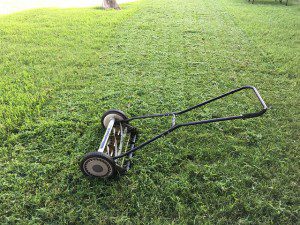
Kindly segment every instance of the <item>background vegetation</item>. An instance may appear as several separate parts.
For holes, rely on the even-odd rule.
[[[299,216],[299,34],[300,23],[298,2],[294,1],[287,7],[271,0],[260,1],[250,4],[245,0],[186,0],[184,6],[182,0],[143,0],[133,4],[122,5],[123,11],[102,11],[97,8],[79,9],[47,9],[33,10],[0,17],[0,224],[13,224],[67,223],[74,224],[137,224],[141,223],[164,224],[236,223],[241,224],[297,224]],[[84,154],[96,150],[103,133],[99,120],[104,112],[111,108],[118,108],[126,112],[129,116],[179,110],[244,85],[252,85],[258,88],[270,109],[262,118],[184,128],[146,147],[135,156],[133,169],[126,175],[113,180],[89,180],[81,174],[78,164]],[[236,96],[180,118],[180,121],[192,120],[237,114],[256,109],[254,99],[246,94]],[[141,142],[169,126],[170,120],[149,120],[136,124],[142,131]]]

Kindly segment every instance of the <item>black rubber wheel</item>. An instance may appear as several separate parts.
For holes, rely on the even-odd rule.
[[[117,169],[116,170],[116,165],[113,159],[109,156],[103,153],[99,152],[90,152],[85,155],[80,164],[81,171],[86,175],[90,177],[103,178],[107,178],[115,176]]]
[[[124,112],[123,112],[119,110],[111,109],[113,110],[109,110],[104,113],[101,119],[101,123],[104,128],[107,128],[108,124],[110,120],[110,118],[114,117],[116,120],[117,121],[123,121],[128,119]]]

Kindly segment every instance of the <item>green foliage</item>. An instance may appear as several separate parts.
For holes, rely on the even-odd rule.
[[[299,217],[299,136],[299,110],[296,105],[299,98],[299,5],[294,0],[289,7],[269,1],[255,1],[255,5],[243,0],[188,0],[183,5],[181,0],[146,0],[135,3],[123,5],[121,11],[103,11],[95,8],[85,9],[50,9],[34,10],[0,17],[0,224],[64,224],[211,224],[296,224]],[[96,150],[103,133],[99,120],[103,112],[111,108],[121,109],[130,116],[179,110],[243,85],[252,85],[257,87],[271,109],[261,118],[184,128],[146,147],[135,155],[133,169],[125,176],[106,181],[86,179],[80,172],[78,164],[84,154]],[[255,101],[248,92],[178,118],[178,122],[244,113],[255,109]],[[167,119],[153,119],[135,123],[142,132],[140,142],[168,127],[171,122]]]

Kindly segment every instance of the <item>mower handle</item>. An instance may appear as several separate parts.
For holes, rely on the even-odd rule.
[[[268,108],[258,91],[254,86],[243,86],[243,87],[236,89],[226,93],[219,96],[206,101],[199,104],[186,109],[178,112],[172,112],[161,114],[144,115],[142,116],[132,117],[126,120],[123,121],[126,122],[127,122],[138,119],[143,119],[157,117],[172,116],[174,117],[178,115],[183,114],[192,110],[203,106],[217,100],[245,89],[252,89],[254,92],[259,101],[263,108],[263,109],[258,112],[253,113],[249,113],[243,114],[237,117],[246,119],[247,118],[251,118],[260,116],[266,112]]]
[[[173,116],[172,120],[172,124],[171,128],[168,129],[149,140],[143,143],[120,155],[113,158],[114,160],[131,154],[161,137],[165,136],[177,129],[184,126],[196,125],[225,121],[240,119],[246,119],[260,116],[264,114],[267,110],[268,108],[258,91],[255,87],[251,86],[243,86],[243,87],[236,89],[214,98],[182,111],[170,113],[160,114],[147,115],[135,117],[129,118],[131,119],[124,120],[124,122],[128,122],[132,120],[139,119],[168,116]],[[206,120],[183,123],[175,125],[175,119],[176,115],[179,115],[205,105],[209,103],[225,97],[245,89],[252,89],[254,92],[259,101],[263,108],[259,111],[257,112],[244,114],[236,116],[232,116],[219,118],[215,118]]]
[[[263,107],[263,109],[261,111],[253,113],[244,114],[242,115],[246,118],[250,118],[257,117],[262,115],[266,112],[268,108],[261,96],[257,89],[255,87],[251,86],[244,86],[243,89],[252,89]]]

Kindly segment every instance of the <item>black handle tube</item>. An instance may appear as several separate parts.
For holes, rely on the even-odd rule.
[[[231,91],[226,93],[219,96],[206,101],[199,104],[191,107],[187,109],[177,112],[176,115],[179,115],[187,112],[197,108],[200,107],[201,107],[212,102],[225,97],[232,94],[242,90],[246,88],[246,86],[244,87],[242,87]]]
[[[192,110],[203,106],[217,100],[245,89],[252,89],[263,107],[264,108],[260,111],[255,113],[243,114],[244,118],[250,118],[259,116],[265,113],[267,109],[267,106],[256,88],[252,86],[243,86],[243,87],[236,89],[233,90],[221,95],[206,101],[199,104],[186,109],[178,112],[171,112],[160,114],[145,115],[141,116],[133,117],[129,119],[125,120],[125,122],[127,122],[138,119],[142,119],[158,117],[169,116],[178,115],[183,114]]]
[[[120,155],[113,157],[114,160],[128,155],[136,151],[145,146],[158,139],[159,138],[160,138],[168,134],[174,130],[180,127],[178,126],[174,126],[176,127],[173,127],[156,136],[149,140],[134,148]]]
[[[251,86],[243,86],[243,87],[233,90],[217,97],[209,100],[187,109],[179,112],[161,114],[147,115],[138,117],[134,117],[126,121],[128,121],[136,119],[141,119],[155,117],[177,115],[182,114],[189,111],[207,104],[232,94],[240,91],[244,89],[252,89],[263,107],[263,109],[262,110],[258,112],[245,114],[237,116],[233,116],[220,118],[216,118],[207,120],[197,121],[179,124],[174,126],[149,140],[134,148],[118,156],[113,157],[114,160],[128,155],[147,145],[160,138],[172,132],[176,129],[183,126],[187,126],[203,124],[223,121],[241,119],[246,119],[260,116],[266,112],[268,108],[258,91],[255,87]]]
[[[114,160],[128,155],[151,143],[156,140],[168,134],[181,127],[185,126],[189,126],[203,124],[217,122],[229,120],[242,119],[243,119],[243,116],[230,116],[232,117],[218,118],[210,119],[208,120],[198,121],[186,123],[176,125],[165,131],[149,140],[134,148],[120,155],[113,157]]]

